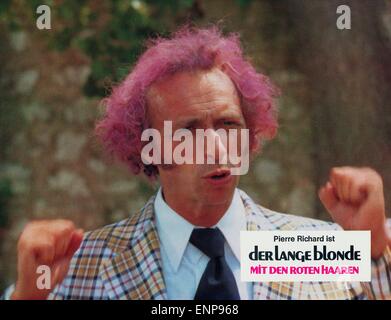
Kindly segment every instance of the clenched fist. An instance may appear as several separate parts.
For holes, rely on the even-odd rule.
[[[54,288],[58,284],[63,280],[68,270],[70,261],[75,252],[80,246],[83,236],[83,230],[75,228],[74,224],[70,221],[64,220],[45,220],[41,221],[35,221],[28,224],[23,231],[18,242],[18,278],[16,283],[15,290],[10,299],[46,299],[49,294]],[[37,271],[40,265],[45,265],[49,267],[51,272],[51,281],[49,289],[38,289],[37,280],[40,275]]]
[[[335,222],[339,224],[345,230],[371,230],[371,254],[374,259],[379,258],[391,241],[385,226],[386,215],[385,214],[385,206],[383,190],[383,185],[381,177],[377,172],[370,168],[344,167],[335,167],[330,172],[329,181],[319,191],[319,197]]]

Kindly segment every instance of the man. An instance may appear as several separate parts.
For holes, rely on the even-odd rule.
[[[204,158],[214,157],[218,164],[174,163],[144,163],[141,155],[144,144],[141,138],[143,130],[154,127],[165,139],[164,122],[171,121],[174,130],[186,129],[193,134],[198,129],[210,130],[213,134],[220,129],[224,131],[248,129],[250,133],[249,148],[252,158],[259,149],[261,140],[275,136],[276,128],[274,98],[276,91],[265,76],[259,74],[243,56],[237,36],[223,37],[216,28],[191,30],[185,27],[170,39],[157,39],[141,57],[133,70],[106,100],[106,114],[97,127],[97,133],[109,151],[126,164],[136,174],[142,171],[152,179],[159,179],[161,187],[139,212],[122,221],[85,234],[69,221],[60,220],[31,222],[23,231],[18,244],[18,278],[15,286],[8,290],[7,296],[13,299],[347,299],[380,299],[391,298],[391,268],[390,237],[387,232],[383,190],[381,177],[372,169],[347,167],[332,168],[328,182],[319,191],[319,197],[331,215],[336,224],[278,213],[255,204],[245,192],[237,188],[240,176],[231,174],[232,164],[222,164],[220,156],[228,151],[217,133],[215,150],[202,149]],[[297,282],[252,283],[240,281],[239,235],[241,230],[336,230],[342,228],[348,230],[371,230],[372,283]],[[37,268],[41,265],[49,266],[52,273],[50,289],[37,289]],[[167,155],[167,144],[161,144],[162,154]],[[175,148],[181,141],[171,141]]]

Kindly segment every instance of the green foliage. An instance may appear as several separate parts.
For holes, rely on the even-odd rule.
[[[190,9],[196,0],[169,0],[165,1],[151,0],[106,0],[102,1],[82,0],[50,1],[32,0],[22,6],[17,0],[2,0],[0,7],[0,17],[9,28],[13,29],[22,27],[27,28],[35,24],[36,15],[36,8],[43,3],[51,7],[51,19],[52,29],[48,32],[41,33],[47,40],[51,49],[62,51],[72,48],[79,48],[91,61],[91,72],[84,89],[85,93],[89,96],[103,96],[107,94],[106,89],[112,82],[116,82],[122,79],[143,49],[143,43],[146,38],[167,32],[169,28],[168,22],[163,19],[165,14],[170,13],[178,14]],[[12,6],[27,11],[23,14],[16,14],[16,9]],[[29,26],[23,18],[24,14],[31,17]]]
[[[85,6],[85,10],[81,10],[80,22],[85,33],[76,35],[71,37],[70,45],[77,45],[91,60],[91,74],[89,79],[85,88],[87,95],[105,95],[104,89],[108,81],[117,81],[122,78],[127,72],[128,65],[133,63],[142,50],[142,45],[145,38],[160,30],[160,26],[141,11],[139,11],[131,7],[125,6],[123,1],[119,1],[111,4],[111,19],[106,23],[96,28],[91,28],[91,25],[98,17]]]
[[[9,199],[12,197],[11,182],[7,179],[1,179],[0,182],[0,228],[4,228],[8,225],[9,217],[9,213],[7,209]]]
[[[23,28],[34,28],[37,15],[36,10],[39,5],[45,4],[51,8],[51,19],[52,29],[48,32],[41,32],[40,35],[47,38],[50,49],[62,51],[72,48],[79,48],[91,61],[91,72],[84,89],[87,96],[103,96],[107,94],[106,88],[122,79],[143,49],[144,39],[160,34],[166,34],[170,28],[170,22],[180,23],[181,19],[186,21],[198,18],[191,14],[193,9],[199,5],[200,0],[104,0],[100,1],[90,0],[64,0],[60,1],[48,0],[31,0],[27,1],[19,0],[0,0],[0,21],[11,30]],[[247,6],[252,0],[236,0],[239,7]]]
[[[11,0],[4,0],[0,2],[0,15],[4,14],[9,8],[11,3]]]
[[[17,108],[15,108],[16,99],[13,93],[14,82],[12,69],[5,63],[0,63],[0,112],[0,159],[5,158],[10,147],[10,140],[14,130],[18,130],[17,120],[19,113]],[[9,214],[7,210],[8,203],[11,197],[12,197],[11,184],[10,180],[3,178],[0,181],[0,229],[7,226],[9,218]],[[8,45],[9,40],[4,30],[0,30],[0,61],[5,61],[10,53],[10,49]],[[3,8],[3,5],[0,10],[0,12]]]
[[[236,0],[236,4],[237,2],[240,7],[245,7],[249,5],[253,0]]]

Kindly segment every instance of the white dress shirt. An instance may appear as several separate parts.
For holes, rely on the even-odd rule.
[[[165,281],[168,299],[176,299],[193,300],[202,275],[208,263],[210,258],[189,242],[192,231],[196,227],[181,216],[168,206],[163,197],[161,188],[160,188],[154,202],[154,207],[156,216],[157,230],[160,241],[162,260],[163,277]],[[237,189],[236,189],[230,206],[218,223],[214,227],[219,227],[225,238],[225,258],[234,275],[237,285],[241,300],[250,300],[253,298],[251,282],[242,282],[240,279],[240,231],[246,229],[245,209]]]

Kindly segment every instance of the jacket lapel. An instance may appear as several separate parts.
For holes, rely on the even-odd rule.
[[[301,290],[294,290],[296,284],[293,282],[253,282],[253,300],[279,299],[283,299],[292,298],[296,291],[301,293]],[[247,229],[249,231],[257,231],[262,230],[267,231],[277,230],[276,226],[267,218],[260,207],[256,205],[248,195],[240,189],[240,194],[246,211]]]
[[[166,290],[162,273],[159,239],[157,233],[154,220],[154,196],[147,203],[141,211],[129,219],[128,225],[121,231],[119,236],[120,240],[115,241],[116,248],[112,249],[120,251],[110,260],[101,266],[100,273],[101,278],[111,300],[112,299],[139,300],[166,299]],[[118,244],[122,241],[127,243],[124,250],[117,249],[123,247]]]
[[[245,208],[247,227],[247,231],[272,230],[277,230],[276,226],[267,218],[261,210],[245,192],[239,189],[239,193],[242,200]]]

